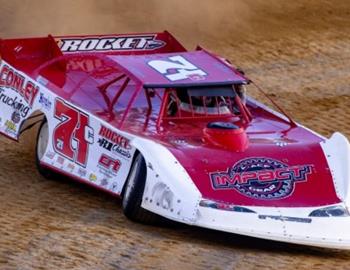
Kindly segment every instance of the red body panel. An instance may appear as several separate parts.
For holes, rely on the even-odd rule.
[[[153,86],[172,85],[172,81],[154,71],[147,61],[168,58],[176,54],[159,55],[153,53],[162,53],[179,52],[175,55],[186,57],[197,65],[204,75],[181,80],[182,85],[193,84],[231,84],[236,81],[243,82],[245,78],[220,60],[202,51],[181,54],[186,50],[167,32],[158,34],[132,35],[61,37],[56,38],[61,42],[66,42],[63,53],[59,50],[52,38],[27,39],[1,41],[1,52],[3,57],[17,68],[38,80],[44,77],[46,86],[65,100],[70,102],[120,129],[120,122],[125,120],[122,129],[130,133],[156,141],[169,149],[187,171],[204,198],[240,205],[292,207],[318,206],[332,204],[340,202],[335,192],[331,173],[320,145],[322,139],[302,127],[295,127],[285,120],[252,104],[247,106],[252,115],[253,120],[249,123],[239,120],[225,118],[186,120],[168,120],[156,123],[161,107],[161,102],[152,101],[152,109],[148,107],[149,102],[136,95],[144,83]],[[204,131],[208,123],[214,121],[229,121],[244,130],[248,138],[247,146],[236,150],[213,144],[205,140]],[[153,54],[150,56],[105,56],[109,54]],[[118,104],[122,109],[115,109],[113,101],[121,88]],[[132,105],[128,102],[134,97],[135,101]],[[94,52],[85,56],[82,52]],[[107,89],[107,85],[115,80]],[[127,80],[121,79],[125,75]],[[85,161],[83,155],[81,163]]]
[[[249,107],[253,115],[253,120],[246,129],[249,140],[249,148],[242,152],[238,152],[205,143],[203,131],[207,125],[207,121],[185,122],[165,126],[162,134],[157,134],[151,122],[143,133],[144,128],[143,121],[137,122],[135,118],[130,121],[130,125],[125,125],[127,131],[155,140],[164,145],[171,151],[184,167],[202,194],[204,198],[238,205],[288,207],[307,207],[334,204],[340,202],[335,191],[331,174],[324,154],[320,146],[321,138],[301,127],[290,128],[287,122],[274,115],[262,110]],[[310,170],[304,180],[295,182],[289,195],[280,199],[260,199],[249,197],[232,188],[219,190],[214,188],[210,178],[211,173],[228,171],[236,163],[251,158],[261,158],[277,160],[287,165],[291,168],[298,166],[309,166]]]

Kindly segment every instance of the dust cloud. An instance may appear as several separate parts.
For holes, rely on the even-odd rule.
[[[55,34],[59,35],[72,34],[81,34],[139,32],[150,32],[167,30],[184,39],[194,43],[209,39],[221,38],[233,31],[240,32],[249,19],[249,5],[241,1],[221,0],[219,6],[215,0],[198,1],[194,0],[182,1],[171,0],[167,1],[155,0],[133,2],[118,0],[106,0],[102,1],[90,0],[72,0],[51,1],[33,0],[22,1],[15,0],[11,1],[0,1],[2,8],[2,14],[0,33],[2,37],[10,37]]]

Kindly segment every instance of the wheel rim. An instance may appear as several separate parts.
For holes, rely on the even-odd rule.
[[[37,155],[39,160],[41,160],[45,154],[48,143],[48,125],[46,121],[41,127],[40,132],[38,137],[37,148]]]

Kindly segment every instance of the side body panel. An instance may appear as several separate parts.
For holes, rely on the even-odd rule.
[[[113,193],[120,194],[128,174],[135,150],[131,143],[133,136],[124,132],[120,131],[87,112],[64,100],[57,95],[7,63],[3,60],[0,66],[0,132],[14,140],[18,140],[21,128],[32,114],[43,112],[49,124],[49,142],[44,156],[41,162],[45,165],[68,175]]]

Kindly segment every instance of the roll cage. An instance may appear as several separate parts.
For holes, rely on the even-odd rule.
[[[94,54],[86,54],[82,55],[65,55],[54,59],[37,68],[34,73],[38,80],[45,81],[48,87],[58,94],[66,99],[76,103],[81,101],[77,99],[85,93],[85,101],[81,104],[84,109],[84,104],[92,101],[98,104],[97,109],[90,112],[100,115],[108,115],[108,121],[118,120],[118,127],[122,128],[132,109],[141,106],[145,108],[145,122],[148,122],[152,111],[157,114],[156,125],[158,130],[164,121],[195,120],[202,119],[225,118],[234,116],[241,118],[243,122],[248,123],[251,121],[251,114],[240,98],[235,92],[231,85],[205,86],[198,87],[195,83],[185,88],[178,89],[169,87],[158,87],[154,88],[145,86],[132,74],[124,69],[116,63],[103,56]],[[203,102],[205,113],[199,114],[194,110],[193,98],[200,98],[204,100],[206,98],[214,98],[215,102],[214,107],[218,109],[218,114],[208,114],[208,106]],[[183,113],[180,108],[180,100],[178,96],[179,91],[187,91],[190,103],[189,104],[190,112]],[[103,62],[89,70],[84,70],[83,65],[89,60],[94,61],[98,60]],[[225,100],[225,105],[230,108],[231,115],[225,114],[220,112],[220,106],[223,100],[219,101],[222,96]],[[172,100],[179,111],[174,115],[169,115],[167,111],[167,107]],[[142,103],[135,104],[135,100],[142,94]],[[227,92],[230,88],[230,94]]]

